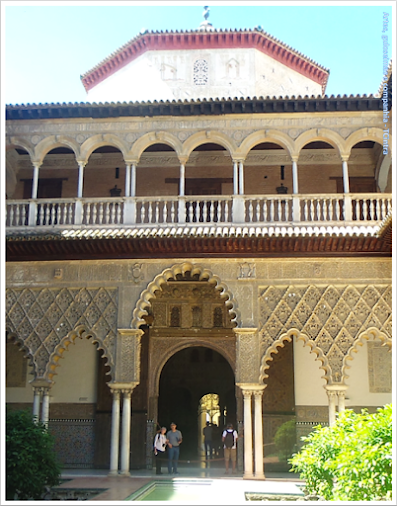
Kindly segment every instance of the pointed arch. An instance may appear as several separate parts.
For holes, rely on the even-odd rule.
[[[328,143],[336,149],[340,156],[345,153],[345,141],[340,134],[332,130],[322,128],[318,129],[311,129],[306,131],[299,135],[294,144],[294,156],[299,156],[301,151],[306,144],[316,141],[322,141]]]
[[[149,283],[146,289],[142,292],[133,312],[133,318],[131,324],[131,328],[138,329],[140,325],[145,324],[143,316],[148,314],[147,309],[151,304],[150,300],[155,297],[155,292],[161,289],[161,285],[165,283],[170,279],[175,278],[178,274],[185,275],[186,272],[190,272],[192,276],[199,275],[199,280],[207,280],[209,284],[213,284],[215,289],[221,291],[221,296],[225,298],[225,304],[230,314],[235,313],[231,321],[237,324],[240,320],[240,313],[233,295],[225,283],[223,283],[219,277],[213,274],[210,270],[199,265],[185,262],[180,264],[176,264],[171,267],[166,269],[155,277],[153,281]]]
[[[181,155],[182,149],[182,145],[180,141],[173,134],[166,132],[161,131],[159,132],[150,132],[141,136],[132,146],[130,150],[126,155],[128,160],[134,160],[138,162],[142,154],[149,146],[160,143],[165,144],[173,148],[177,156]]]
[[[372,327],[361,333],[358,337],[354,342],[352,346],[348,351],[343,360],[342,367],[342,376],[341,381],[344,385],[346,380],[349,376],[346,371],[351,367],[348,362],[353,360],[354,358],[353,354],[358,352],[360,347],[362,347],[366,341],[378,339],[382,341],[383,345],[387,347],[389,352],[391,352],[392,346],[392,339],[384,333],[374,327]]]
[[[246,158],[252,148],[256,146],[257,144],[265,142],[272,142],[278,145],[282,148],[286,150],[289,156],[292,156],[294,149],[294,143],[292,139],[285,133],[277,130],[263,130],[254,132],[244,139],[237,151],[236,154],[245,158]]]
[[[67,334],[59,343],[51,354],[47,363],[45,377],[52,381],[54,375],[56,374],[55,369],[59,366],[58,362],[70,344],[74,342],[77,337],[81,339],[85,338],[89,339],[92,338],[92,343],[97,345],[97,350],[103,350],[103,357],[107,359],[105,365],[110,367],[110,371],[106,374],[112,375],[113,361],[108,349],[106,345],[101,338],[97,337],[95,333],[86,329],[82,324],[75,329]]]
[[[270,366],[269,362],[273,360],[272,355],[278,353],[278,348],[281,348],[285,346],[284,342],[286,341],[291,342],[293,338],[303,341],[304,346],[309,346],[310,352],[316,354],[316,360],[320,360],[321,364],[320,368],[324,370],[325,374],[321,377],[326,380],[327,384],[332,382],[332,372],[327,359],[322,350],[305,334],[300,332],[298,329],[292,328],[282,335],[276,340],[273,343],[267,350],[261,361],[259,379],[259,383],[263,383],[266,378],[268,378],[267,370]]]
[[[18,334],[7,327],[6,330],[6,342],[13,344],[18,347],[19,351],[24,354],[24,358],[28,359],[28,367],[32,367],[34,376],[36,374],[36,370],[34,361],[32,353],[26,345],[22,338],[19,337]]]
[[[128,150],[128,148],[125,142],[119,137],[113,134],[99,134],[93,136],[89,138],[81,145],[80,152],[80,160],[87,163],[91,154],[97,149],[103,146],[112,146],[118,148],[121,152],[125,161]]]
[[[40,141],[37,145],[34,151],[34,160],[43,163],[44,157],[53,149],[60,147],[67,147],[71,149],[74,153],[76,158],[78,158],[79,151],[79,147],[75,140],[69,137],[65,136],[58,135],[54,135],[45,138]]]
[[[225,148],[229,153],[232,158],[235,156],[237,149],[235,142],[226,135],[220,132],[214,131],[208,131],[204,132],[198,132],[192,135],[184,142],[182,152],[182,156],[186,157],[188,158],[194,149],[199,146],[203,144],[210,143],[218,144]]]

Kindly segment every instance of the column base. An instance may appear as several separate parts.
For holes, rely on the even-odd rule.
[[[109,478],[110,477],[118,476],[119,475],[118,470],[111,470],[108,474]]]
[[[123,471],[121,472],[120,472],[119,476],[124,477],[129,477],[131,476],[130,471]]]
[[[255,474],[255,477],[254,475],[253,479],[260,480],[266,480],[265,474]]]
[[[243,479],[252,479],[256,478],[254,476],[254,474],[245,473],[244,475],[243,473]]]

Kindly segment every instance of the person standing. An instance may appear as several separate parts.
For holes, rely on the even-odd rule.
[[[205,450],[205,458],[212,459],[213,439],[213,426],[207,420],[206,425],[207,426],[203,428],[204,444]]]
[[[237,442],[238,436],[237,431],[233,430],[233,426],[230,422],[224,431],[222,435],[222,441],[224,445],[225,472],[225,474],[229,474],[229,459],[232,463],[232,470],[233,474],[236,474],[236,468],[237,452],[236,450],[237,446]]]
[[[166,437],[168,441],[168,473],[170,474],[175,473],[173,474],[178,474],[179,447],[182,442],[182,433],[176,429],[177,426],[173,421],[170,425],[170,429],[167,433]]]
[[[156,465],[156,475],[162,475],[161,469],[162,461],[164,460],[165,452],[168,441],[165,434],[167,430],[166,427],[162,427],[160,431],[156,435],[154,439],[154,453]]]

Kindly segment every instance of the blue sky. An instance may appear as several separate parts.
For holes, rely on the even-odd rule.
[[[134,37],[143,29],[151,31],[196,29],[203,20],[203,2],[111,2],[35,2],[2,1],[2,101],[7,104],[73,102],[85,102],[88,98],[79,77]],[[353,2],[347,6],[339,2],[247,2],[207,2],[210,8],[209,20],[216,29],[229,29],[252,28],[259,25],[267,32],[331,70],[326,95],[377,93],[383,76],[382,37],[383,11],[390,14],[387,34],[390,44],[388,58],[392,58],[392,25],[394,18],[391,11],[396,2]]]

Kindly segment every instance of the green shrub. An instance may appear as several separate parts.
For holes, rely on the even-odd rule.
[[[365,409],[358,414],[351,410],[346,410],[340,413],[334,425],[330,427],[316,427],[312,433],[301,439],[306,442],[301,451],[291,458],[292,472],[299,472],[306,483],[307,493],[322,497],[326,500],[351,501],[391,500],[392,488],[392,404],[378,409],[375,414],[371,414]]]
[[[43,424],[33,420],[31,413],[27,411],[9,411],[6,417],[6,496],[7,500],[40,500],[48,487],[59,485],[60,468],[53,450],[53,439]]]
[[[279,460],[285,462],[291,457],[293,453],[296,449],[296,423],[294,419],[286,422],[281,425],[277,430],[274,438],[274,442],[279,456]]]

